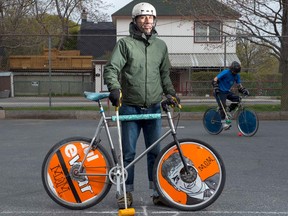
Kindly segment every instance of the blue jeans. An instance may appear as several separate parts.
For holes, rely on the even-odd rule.
[[[136,152],[136,146],[138,138],[142,128],[146,147],[147,149],[155,141],[161,136],[162,121],[160,118],[155,120],[148,120],[126,121],[121,121],[122,129],[122,141],[123,151],[124,167],[134,160]],[[120,107],[119,112],[120,115],[136,114],[140,114],[161,113],[160,102],[147,108],[143,108],[136,106],[129,106],[124,104]],[[160,143],[159,143],[147,153],[147,164],[149,184],[149,189],[154,189],[153,178],[153,167],[157,156],[160,151]],[[130,192],[134,190],[134,165],[127,170],[128,174],[128,177],[126,181],[126,191]]]

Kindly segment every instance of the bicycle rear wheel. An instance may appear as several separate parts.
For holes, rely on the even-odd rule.
[[[77,171],[80,163],[83,159],[85,150],[91,142],[91,139],[80,137],[71,137],[63,140],[53,146],[44,159],[42,166],[42,182],[47,193],[54,201],[60,205],[69,209],[78,210],[85,209],[95,205],[103,199],[110,190],[111,186],[108,174],[112,164],[111,158],[103,147],[98,144],[96,149],[90,150],[84,163],[82,173],[92,174],[96,175],[77,175]]]
[[[203,123],[204,127],[208,133],[213,134],[211,135],[216,135],[220,133],[223,129],[221,121],[221,117],[220,114],[216,108],[209,108],[204,114],[203,119]]]
[[[259,125],[259,120],[257,115],[254,111],[246,109],[244,109],[241,111],[239,113],[237,117],[237,126],[239,131],[245,136],[251,136],[255,135],[258,129]]]
[[[220,195],[224,187],[226,176],[225,168],[222,160],[219,154],[210,146],[204,142],[197,140],[188,138],[179,140],[180,146],[182,150],[190,172],[190,176],[186,173],[178,151],[175,142],[173,142],[163,148],[158,156],[154,166],[154,184],[159,194],[166,204],[181,210],[190,211],[200,210],[212,204]]]

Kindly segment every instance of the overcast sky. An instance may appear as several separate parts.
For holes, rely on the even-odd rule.
[[[133,1],[131,0],[115,0],[117,1],[113,0],[103,0],[109,4],[111,3],[115,6],[109,8],[107,11],[104,12],[107,13],[111,16],[111,14],[112,14],[124,6]]]

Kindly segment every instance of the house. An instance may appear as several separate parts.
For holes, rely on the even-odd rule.
[[[156,8],[157,16],[157,24],[156,29],[160,38],[164,40],[168,47],[169,57],[173,68],[171,77],[178,92],[186,91],[187,85],[187,80],[190,80],[190,71],[205,70],[219,70],[228,65],[234,60],[239,61],[236,52],[236,43],[235,38],[226,38],[221,35],[221,31],[229,33],[231,35],[237,34],[233,28],[236,24],[236,20],[240,17],[240,14],[220,2],[216,0],[180,0],[176,1],[170,0],[146,0],[144,1],[150,3]],[[131,20],[131,12],[134,6],[144,0],[134,0],[119,10],[112,14],[112,20],[116,27],[117,33],[117,40],[125,35],[128,35],[128,27]]]
[[[236,42],[225,45],[221,30],[228,32],[232,35],[236,34],[235,30],[232,28],[236,26],[236,21],[240,16],[240,14],[216,0],[181,0],[177,1],[167,0],[148,0],[144,2],[150,3],[156,8],[157,16],[157,24],[156,29],[159,35],[167,44],[172,62],[172,66],[179,67],[185,66],[198,67],[222,67],[232,60],[239,60],[236,55]],[[129,34],[128,27],[131,20],[131,12],[134,6],[144,0],[134,0],[119,10],[112,14],[112,19],[116,26],[118,40],[121,36]],[[224,51],[226,54],[226,61],[225,63],[223,57]],[[188,63],[183,58],[190,59]],[[189,54],[186,57],[182,54]],[[177,58],[173,56],[178,55]]]
[[[94,77],[95,85],[95,92],[103,91],[107,91],[107,87],[104,83],[102,73],[104,67],[116,43],[116,28],[113,22],[99,22],[95,23],[87,20],[88,13],[84,10],[81,15],[81,24],[80,29],[77,46],[77,49],[80,50],[81,55],[89,55],[93,56]]]
[[[50,90],[52,95],[78,95],[82,94],[84,90],[90,90],[94,89],[92,80],[94,76],[92,61],[92,56],[81,56],[79,50],[73,50],[43,49],[42,55],[9,55],[9,69],[13,74],[13,85],[11,88],[11,96],[15,95],[16,96],[33,96],[37,95],[40,96],[47,95]],[[7,86],[10,83],[6,83]]]
[[[178,93],[185,92],[190,88],[189,84],[191,80],[191,73],[196,71],[211,70],[220,70],[228,65],[235,60],[240,62],[236,54],[236,42],[235,37],[225,37],[222,32],[225,32],[229,35],[236,35],[235,28],[236,22],[240,15],[237,11],[233,10],[217,0],[180,0],[176,1],[168,0],[144,0],[146,2],[150,3],[156,8],[157,16],[157,24],[156,29],[160,38],[166,42],[168,48],[169,56],[172,66],[171,78]],[[141,0],[134,0],[112,14],[112,21],[116,29],[117,37],[113,44],[122,37],[129,35],[129,24],[131,21],[131,13],[134,6],[143,1]],[[97,67],[98,73],[97,79],[101,79],[101,83],[103,84],[103,64]],[[107,89],[104,85],[99,90],[103,90]]]
[[[13,85],[14,81],[13,80],[13,74],[12,72],[0,71],[0,98],[6,98],[11,96],[12,97],[14,96]]]
[[[8,65],[9,69],[13,74],[14,79],[13,92],[15,92],[15,96],[22,96],[47,95],[51,93],[53,95],[82,95],[84,90],[91,91],[95,90],[95,76],[98,76],[95,72],[95,62],[100,63],[103,65],[107,62],[99,61],[96,59],[107,59],[107,57],[114,47],[116,42],[116,28],[112,22],[103,22],[95,23],[87,21],[87,14],[83,10],[82,17],[82,22],[77,43],[78,49],[74,50],[63,50],[44,48],[42,54],[32,55],[10,55],[8,59]],[[2,50],[0,47],[0,61]],[[0,76],[1,80],[5,78]],[[0,92],[2,92],[0,87]]]
[[[87,20],[87,12],[84,10],[82,13],[80,30],[77,45],[77,49],[81,51],[81,55],[89,55],[93,56],[93,59],[107,59],[107,58],[113,49],[115,45],[116,41],[116,28],[112,22],[99,22],[95,23]]]
[[[3,60],[5,57],[5,51],[4,47],[0,47],[0,64],[3,65]]]

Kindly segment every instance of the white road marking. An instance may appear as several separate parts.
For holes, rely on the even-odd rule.
[[[288,215],[288,212],[287,212],[261,211],[197,211],[193,212],[189,211],[185,212],[181,211],[150,211],[149,214],[160,215],[160,214],[171,215],[203,215],[216,215],[214,214],[223,215]],[[0,215],[28,215],[26,214],[33,215],[45,215],[43,214],[51,215],[60,214],[79,215],[88,214],[105,215],[118,214],[118,211],[65,211],[43,211],[45,212],[39,211],[2,211],[1,210]],[[137,214],[145,215],[149,215],[148,214],[146,207],[142,207],[144,211],[136,211]]]

